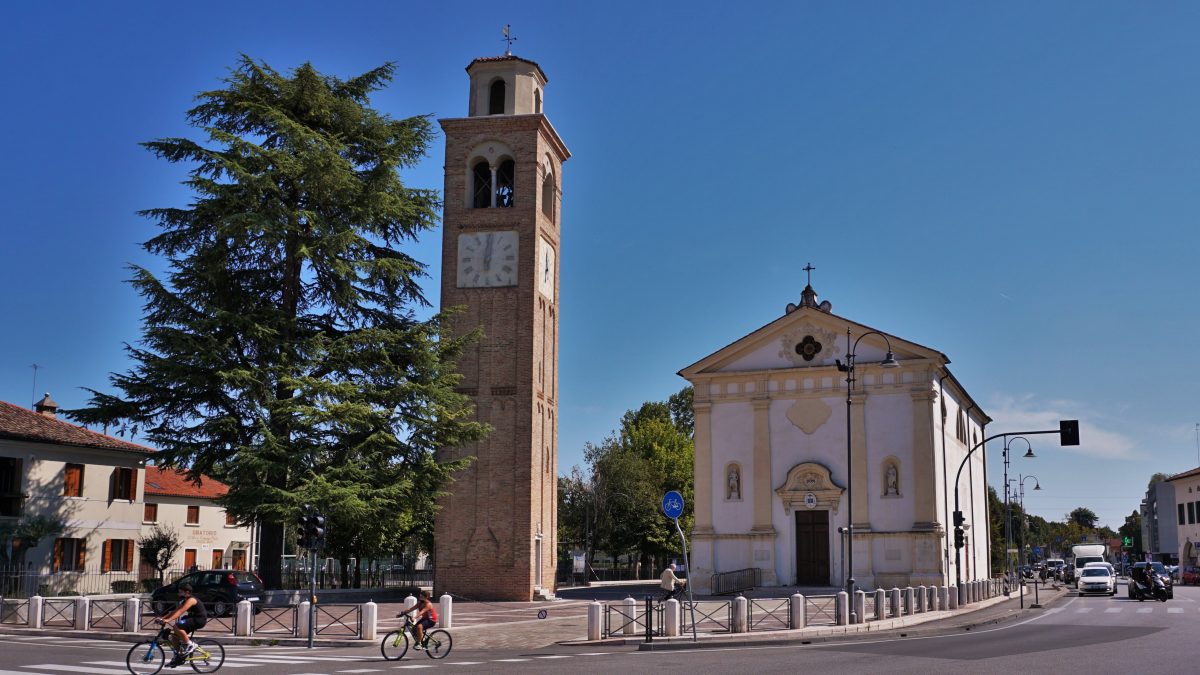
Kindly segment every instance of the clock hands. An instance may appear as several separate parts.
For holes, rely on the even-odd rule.
[[[485,271],[490,271],[491,267],[492,252],[493,246],[493,235],[489,233],[486,237],[486,242],[483,260],[483,266]]]

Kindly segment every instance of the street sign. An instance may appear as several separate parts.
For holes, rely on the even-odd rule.
[[[673,519],[677,519],[682,515],[684,507],[684,501],[682,495],[677,491],[672,490],[667,492],[664,496],[662,502],[662,510],[666,516]]]
[[[1032,550],[1033,550],[1034,555],[1040,556],[1042,552],[1042,550],[1040,546],[1034,546]]]

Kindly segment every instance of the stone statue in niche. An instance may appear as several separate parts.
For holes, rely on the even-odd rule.
[[[730,465],[727,475],[727,500],[741,500],[740,475],[739,468],[735,465]]]
[[[889,462],[885,474],[885,496],[899,496],[898,477],[898,471],[895,464]]]

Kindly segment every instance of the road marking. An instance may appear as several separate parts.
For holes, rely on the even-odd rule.
[[[354,669],[352,670],[341,670],[335,672],[344,673],[359,673],[380,672],[380,669]]]
[[[582,653],[578,656],[604,656],[613,654],[613,652],[592,652],[590,653]]]
[[[1094,609],[1091,607],[1083,607],[1076,609],[1076,613],[1089,613]]]
[[[14,636],[14,639],[26,641],[53,640],[62,639],[57,636]]]
[[[1105,609],[1105,613],[1121,613],[1123,608],[1117,607],[1110,607]]]
[[[1183,613],[1184,609],[1180,607],[1168,607],[1167,609],[1168,613]]]
[[[126,675],[128,670],[121,670],[105,668],[96,668],[80,666],[48,664],[43,664],[39,665],[24,665],[20,667],[27,668],[78,673],[87,673],[97,675]]]
[[[410,669],[429,668],[434,666],[428,665],[406,665],[404,666],[396,666],[396,669]]]
[[[1152,613],[1154,608],[1150,607],[1142,607],[1137,609],[1137,613],[1142,614]]]
[[[531,659],[525,658],[514,658],[512,659],[502,659],[494,660],[491,662],[509,663],[526,662]]]
[[[538,656],[535,658],[544,659],[557,659],[572,658],[572,655],[546,655],[544,656]]]

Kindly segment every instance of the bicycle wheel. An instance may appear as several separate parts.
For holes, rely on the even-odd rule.
[[[429,657],[433,659],[442,659],[449,655],[452,648],[452,637],[447,631],[439,629],[427,632],[425,640],[426,652]]]
[[[136,644],[129,650],[126,660],[128,670],[134,675],[155,675],[162,669],[165,662],[165,654],[160,644],[156,641],[144,641]]]
[[[223,665],[225,658],[225,650],[219,642],[209,639],[192,640],[197,644],[196,650],[188,657],[188,661],[195,672],[202,673],[213,673]]]
[[[381,653],[386,660],[400,660],[406,653],[409,646],[409,641],[406,630],[398,630],[387,633],[384,637],[381,643]]]

